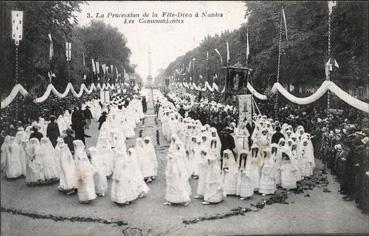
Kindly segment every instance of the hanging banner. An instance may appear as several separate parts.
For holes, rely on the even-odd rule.
[[[252,120],[252,94],[247,94],[249,95],[238,95],[239,109],[239,123],[244,122],[245,122],[248,120]]]
[[[66,61],[71,61],[71,43],[70,42],[66,42]]]
[[[102,90],[100,92],[100,101],[103,103],[109,103],[110,101],[110,91]]]
[[[12,14],[12,39],[14,39],[17,46],[19,45],[19,41],[23,40],[22,39],[23,33],[23,11],[14,11],[13,9]]]

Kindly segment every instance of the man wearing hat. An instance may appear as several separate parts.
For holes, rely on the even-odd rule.
[[[346,196],[342,198],[346,201],[352,201],[354,200],[355,188],[355,163],[356,165],[355,157],[355,153],[353,147],[354,132],[354,128],[352,127],[348,127],[347,132],[347,136],[344,140],[343,143],[343,149],[347,151],[347,154],[344,167],[341,185],[341,189],[342,193],[346,195]]]
[[[86,121],[86,129],[90,129],[89,128],[91,124],[92,114],[89,108],[91,108],[87,105],[83,111],[84,117]]]
[[[103,111],[102,114],[98,120],[99,124],[98,129],[99,131],[101,129],[102,125],[106,120],[107,116],[107,112],[105,111]]]
[[[57,139],[60,135],[60,131],[58,125],[55,121],[55,117],[56,116],[52,115],[50,117],[50,122],[47,127],[47,133],[46,135],[50,140],[54,148],[56,148],[55,147],[57,143]]]
[[[43,136],[41,132],[38,131],[41,129],[41,126],[37,123],[30,129],[34,132],[32,133],[31,134],[29,139],[34,138],[36,138],[40,141]]]

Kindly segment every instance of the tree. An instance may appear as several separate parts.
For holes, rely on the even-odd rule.
[[[118,31],[118,29],[106,24],[101,21],[92,21],[90,25],[86,27],[76,27],[73,39],[76,43],[79,42],[83,45],[81,49],[85,52],[86,60],[86,64],[89,69],[85,69],[90,77],[92,65],[91,59],[98,61],[102,64],[111,65],[118,69],[119,73],[123,73],[124,69],[128,73],[134,73],[134,66],[130,64],[129,58],[131,54],[130,50],[127,46],[127,40],[123,34]],[[114,70],[114,75],[106,75],[112,77],[110,82],[114,82],[115,74]],[[82,62],[82,51],[78,56],[78,60]],[[75,79],[82,78],[77,74],[81,72],[77,71]]]
[[[2,2],[2,18],[3,38],[4,44],[2,45],[6,59],[3,68],[3,74],[1,92],[5,93],[11,89],[15,83],[15,47],[14,42],[11,38],[11,10],[20,10],[24,11],[23,38],[19,46],[19,56],[20,74],[19,81],[27,90],[32,90],[40,86],[40,83],[48,83],[49,79],[46,73],[52,69],[57,75],[56,83],[65,80],[65,60],[62,60],[65,54],[65,41],[71,35],[73,28],[77,23],[77,19],[75,13],[80,11],[80,1],[54,1],[34,2],[30,3],[26,2]],[[54,45],[54,59],[49,63],[49,43],[48,34],[51,33]]]
[[[280,68],[280,81],[286,88],[291,84],[296,88],[293,93],[306,89],[320,86],[325,79],[325,64],[328,60],[328,2],[280,2],[264,1],[258,2],[246,1],[245,15],[248,19],[247,24],[242,25],[239,29],[231,32],[227,31],[211,36],[205,37],[198,47],[179,57],[166,68],[165,76],[173,75],[176,69],[188,64],[192,58],[204,58],[209,50],[209,71],[211,75],[217,73],[219,79],[218,83],[223,84],[224,80],[218,55],[214,51],[215,47],[219,50],[225,62],[226,48],[226,42],[229,42],[231,55],[230,64],[240,63],[246,65],[246,31],[249,35],[250,49],[249,67],[254,70],[252,83],[254,87],[262,92],[269,86],[273,85],[277,79],[279,40],[279,32],[281,20],[281,10],[284,6],[288,31],[288,41],[286,40],[284,26],[282,21],[281,61]],[[367,49],[368,35],[368,2],[338,2],[332,14],[332,55],[338,62],[341,67],[332,74],[332,80],[343,87],[355,87],[366,84],[368,59]],[[199,63],[200,68],[206,67],[205,63]],[[191,76],[187,73],[186,77]]]

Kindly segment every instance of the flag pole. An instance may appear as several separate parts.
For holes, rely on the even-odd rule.
[[[331,9],[332,6],[329,4],[332,3],[328,1],[329,14],[328,15],[328,59],[330,64],[331,62],[331,28],[331,14],[333,10],[333,8]],[[330,92],[328,89],[327,94],[327,114],[329,114],[330,104]],[[326,78],[327,81],[331,81],[330,80],[331,73],[329,72],[327,77]]]
[[[283,19],[282,12],[281,10],[280,16],[279,33],[279,43],[278,58],[277,75],[277,81],[279,84],[280,76],[280,72],[281,56],[281,49],[282,33],[282,21]],[[275,112],[278,108],[278,93],[276,93],[275,108]],[[283,11],[283,6],[282,9]]]

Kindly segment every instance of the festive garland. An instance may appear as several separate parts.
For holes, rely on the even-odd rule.
[[[286,98],[293,103],[301,105],[305,105],[310,104],[316,101],[320,98],[329,90],[345,102],[350,105],[364,112],[369,113],[369,104],[362,101],[354,97],[347,93],[339,87],[332,81],[324,81],[317,91],[311,95],[307,97],[301,98],[297,97],[290,93],[278,82],[274,84],[270,91],[270,95],[273,96],[278,92],[282,94]],[[194,89],[198,91],[204,91],[208,90],[212,92],[216,91],[221,93],[225,93],[225,86],[221,91],[215,82],[212,87],[206,80],[204,88],[201,89],[200,87],[193,83],[188,86],[187,82],[179,83],[177,84],[181,87],[185,87],[192,90]],[[251,93],[255,97],[261,100],[268,100],[269,96],[262,94],[255,90],[251,84],[247,82],[247,88]]]
[[[72,93],[74,97],[80,98],[83,94],[85,92],[90,95],[93,91],[100,90],[112,90],[116,88],[116,86],[109,84],[103,84],[102,88],[100,84],[99,83],[96,87],[93,83],[88,90],[85,84],[81,84],[81,86],[79,92],[77,93],[71,83],[68,83],[68,84],[64,92],[62,93],[56,90],[56,88],[51,84],[48,85],[46,90],[42,96],[33,100],[34,103],[42,103],[47,100],[51,93],[52,93],[59,98],[63,98],[67,96],[70,92]],[[13,88],[9,95],[3,100],[1,102],[1,109],[3,109],[7,107],[16,97],[19,93],[24,97],[32,96],[23,88],[23,86],[19,84],[16,84]]]

